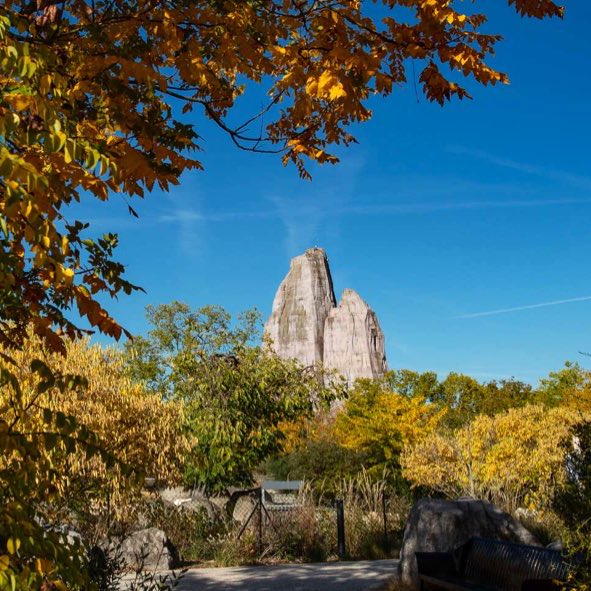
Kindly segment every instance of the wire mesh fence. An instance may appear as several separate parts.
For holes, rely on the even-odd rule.
[[[234,518],[239,525],[236,539],[249,540],[254,546],[259,559],[274,558],[314,561],[353,559],[370,559],[392,557],[399,547],[408,507],[397,497],[390,497],[383,491],[370,499],[351,494],[344,494],[344,498],[329,502],[315,496],[309,488],[285,502],[278,502],[278,498],[262,487],[243,496],[234,509]]]
[[[308,494],[295,495],[289,502],[279,502],[278,495],[273,495],[261,488],[237,504],[234,513],[234,519],[241,523],[237,535],[238,539],[248,539],[255,541],[259,559],[274,558],[315,561],[329,560],[338,557],[336,521],[336,510],[333,504],[316,501]]]
[[[230,494],[213,497],[198,493],[190,497],[184,491],[181,503],[163,498],[146,498],[138,509],[137,521],[144,527],[157,527],[164,530],[186,563],[208,561],[221,566],[227,566],[257,562],[288,561],[304,562],[395,557],[400,546],[403,531],[410,507],[409,501],[396,495],[388,496],[385,487],[366,478],[338,487],[338,494],[310,484],[299,483],[297,490],[279,491],[263,487],[235,491]]]

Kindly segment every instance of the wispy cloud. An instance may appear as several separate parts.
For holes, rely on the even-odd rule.
[[[503,201],[434,202],[412,203],[349,205],[337,204],[333,207],[321,207],[320,203],[307,202],[303,204],[296,199],[289,199],[278,197],[272,197],[268,199],[274,204],[276,208],[246,211],[204,212],[188,208],[175,209],[170,212],[149,215],[141,214],[139,221],[125,212],[118,216],[105,217],[91,216],[92,227],[101,229],[118,230],[125,228],[139,229],[160,224],[177,224],[187,226],[198,223],[226,223],[251,219],[282,219],[286,226],[295,235],[303,224],[310,229],[304,234],[313,235],[319,219],[335,216],[360,215],[367,216],[395,214],[424,215],[447,211],[532,208],[591,204],[591,199],[575,198],[515,200]]]
[[[189,209],[182,209],[169,213],[160,215],[158,219],[160,222],[167,223],[193,221],[210,222],[214,223],[218,222],[221,223],[247,219],[266,218],[276,217],[277,213],[275,210],[245,211],[233,211],[214,213],[204,213]]]
[[[587,189],[591,189],[591,177],[583,175],[574,174],[570,172],[566,171],[514,160],[488,153],[481,150],[468,148],[463,146],[449,146],[448,151],[455,154],[467,156],[485,161],[498,166],[518,171],[526,174],[533,175],[567,184],[578,188]]]
[[[268,199],[275,205],[275,209],[248,211],[232,211],[217,213],[202,213],[190,210],[178,210],[170,214],[164,214],[159,217],[159,221],[164,223],[198,221],[213,223],[223,223],[237,220],[279,218],[284,222],[288,230],[301,235],[302,226],[306,227],[305,235],[313,235],[320,219],[332,216],[356,215],[418,214],[430,214],[447,211],[491,209],[512,209],[591,204],[591,199],[574,198],[541,199],[498,201],[434,202],[387,204],[346,205],[333,202],[333,207],[322,207],[320,203],[315,203],[309,200],[304,203],[299,199],[273,196]]]
[[[453,317],[457,319],[465,319],[496,315],[534,309],[560,305],[591,300],[591,296],[583,296],[581,297],[571,298],[546,302],[515,307],[492,310],[481,312],[464,314]]]
[[[201,193],[195,186],[190,189],[179,190],[165,195],[165,211],[161,205],[151,211],[146,220],[149,224],[154,222],[156,226],[169,225],[173,227],[172,235],[176,241],[179,249],[183,256],[194,258],[202,254],[205,244],[206,216],[202,214],[201,199]]]
[[[362,157],[346,157],[338,169],[325,169],[317,175],[320,184],[298,184],[297,189],[284,192],[276,192],[267,196],[267,200],[274,206],[274,217],[278,218],[285,227],[284,245],[289,256],[315,244],[323,244],[329,234],[338,232],[335,218],[344,212],[352,198],[360,175],[365,163]],[[330,224],[325,223],[330,219]]]

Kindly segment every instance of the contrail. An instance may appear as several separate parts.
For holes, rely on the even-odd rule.
[[[525,310],[540,308],[571,303],[591,300],[591,296],[584,296],[581,297],[559,300],[535,304],[489,311],[467,314],[456,316],[453,318],[464,318],[462,319],[496,315]]]

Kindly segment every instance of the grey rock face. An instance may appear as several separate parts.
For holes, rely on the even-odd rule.
[[[351,384],[358,378],[372,378],[382,376],[387,369],[384,344],[384,336],[377,319],[376,315],[356,292],[350,289],[345,289],[338,307],[332,309],[325,322],[324,339],[324,366],[328,369],[333,369],[339,372]]]
[[[461,499],[453,501],[430,499],[420,499],[412,509],[405,530],[400,556],[399,571],[401,582],[415,589],[419,589],[419,583],[415,552],[450,552],[466,542],[472,537],[481,537],[534,545],[539,545],[538,541],[524,526],[511,516],[490,503],[471,499]]]
[[[214,498],[206,496],[200,489],[189,489],[181,487],[174,487],[161,490],[157,492],[164,503],[172,506],[180,512],[195,512],[206,511],[209,519],[215,519],[220,512],[220,508],[216,503]]]
[[[280,285],[274,300],[272,313],[265,327],[265,333],[271,338],[274,350],[280,357],[296,359],[306,367],[320,362],[327,369],[335,370],[346,378],[350,385],[356,378],[372,378],[381,377],[387,369],[384,344],[384,337],[375,314],[354,290],[345,289],[341,301],[337,308],[326,252],[320,248],[313,248],[292,259],[289,272]]]
[[[174,568],[178,563],[179,559],[177,550],[168,539],[164,531],[154,527],[135,532],[123,540],[118,550],[126,566],[132,568],[137,568],[141,566],[149,570],[161,570]]]
[[[284,358],[295,358],[305,366],[310,366],[322,361],[324,345],[324,325],[329,312],[336,304],[328,261],[325,251],[319,248],[308,249],[304,254],[292,259],[289,272],[280,285],[274,300],[271,316],[266,324],[265,331],[273,341],[273,346],[278,355]]]

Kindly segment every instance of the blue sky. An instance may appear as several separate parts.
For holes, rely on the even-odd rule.
[[[314,245],[327,249],[338,296],[346,286],[357,290],[377,313],[385,335],[390,367],[467,373],[482,380],[514,377],[533,382],[570,359],[588,362],[577,352],[591,349],[591,237],[590,96],[588,25],[591,20],[591,5],[584,0],[566,0],[566,19],[544,22],[522,19],[500,2],[481,4],[491,14],[490,31],[505,34],[493,64],[510,75],[511,86],[472,89],[474,100],[453,103],[441,108],[415,96],[413,85],[372,103],[373,120],[354,130],[360,143],[344,151],[340,165],[312,169],[313,182],[300,181],[294,168],[284,168],[277,157],[238,152],[228,138],[196,117],[203,140],[205,172],[184,175],[180,187],[133,203],[141,219],[129,217],[124,201],[82,206],[96,232],[111,230],[121,234],[120,259],[128,266],[128,278],[148,291],[109,305],[119,320],[135,334],[146,330],[143,307],[178,299],[193,305],[220,304],[233,313],[255,306],[267,317],[278,284],[288,270],[289,258]]]

